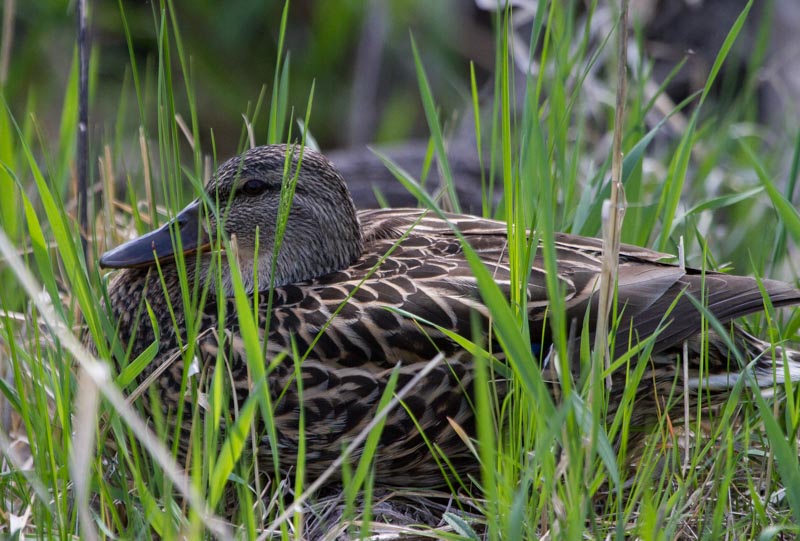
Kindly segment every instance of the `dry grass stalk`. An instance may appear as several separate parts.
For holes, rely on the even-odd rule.
[[[595,352],[604,356],[606,373],[610,365],[610,352],[608,346],[608,337],[609,317],[618,271],[618,259],[622,222],[626,205],[624,190],[622,183],[622,139],[627,83],[626,75],[627,65],[627,56],[628,0],[622,0],[618,31],[617,85],[615,119],[612,153],[611,194],[603,207],[603,263],[600,277],[598,317],[595,338]],[[606,378],[606,386],[611,389],[611,378],[610,373]],[[596,362],[595,369],[599,368]]]

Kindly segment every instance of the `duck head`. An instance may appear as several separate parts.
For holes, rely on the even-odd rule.
[[[256,288],[264,290],[272,283],[279,286],[314,278],[347,267],[362,254],[363,240],[354,205],[342,177],[325,157],[310,149],[297,146],[272,145],[254,148],[222,164],[205,187],[205,194],[187,206],[171,221],[156,230],[112,249],[100,258],[100,266],[107,268],[133,268],[173,264],[177,249],[186,254],[208,251],[218,231],[236,240],[238,261],[246,291],[253,293]],[[274,281],[271,272],[280,206],[282,186],[293,178],[297,171],[297,181],[284,233],[277,254]],[[212,285],[217,274],[208,253],[199,258],[198,276]],[[227,296],[233,295],[229,264],[222,258],[222,288]]]

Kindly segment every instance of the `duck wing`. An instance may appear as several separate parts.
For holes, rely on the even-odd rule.
[[[341,367],[363,368],[375,371],[391,369],[398,362],[409,364],[427,361],[441,351],[451,356],[463,353],[443,330],[472,339],[473,313],[485,324],[490,318],[474,276],[451,225],[427,211],[416,209],[367,210],[359,213],[365,244],[364,255],[350,267],[306,282],[276,288],[271,307],[266,304],[267,295],[262,295],[258,314],[269,325],[268,356],[291,348],[293,343],[306,358]],[[661,262],[668,255],[634,246],[620,246],[618,288],[619,320],[614,352],[617,356],[658,331],[654,341],[654,352],[664,351],[698,332],[702,316],[690,298],[703,299],[709,311],[722,323],[764,308],[764,300],[758,282],[754,278],[699,271]],[[603,244],[599,239],[560,234],[555,237],[558,274],[565,300],[567,318],[583,322],[588,310],[590,330],[594,329]],[[447,214],[448,222],[457,227],[490,271],[501,290],[508,296],[512,286],[508,255],[507,230],[504,222],[463,215]],[[527,290],[531,343],[550,335],[544,321],[548,300],[542,250],[535,253]],[[800,302],[800,292],[788,284],[764,279],[761,286],[776,307]],[[231,305],[227,328],[237,332],[237,316]]]
[[[800,291],[787,283],[765,279],[760,282],[754,278],[688,268],[663,262],[669,255],[629,245],[621,245],[619,257],[618,292],[619,320],[614,352],[618,357],[638,342],[658,332],[654,342],[654,354],[672,347],[699,332],[703,316],[693,301],[702,302],[710,314],[723,324],[742,316],[765,309],[765,296],[776,307],[800,303]],[[578,301],[568,307],[568,316],[581,317],[589,309],[591,330],[596,322],[597,296],[593,294],[599,283],[602,254],[601,240],[561,234],[557,239],[559,258],[559,273],[574,282],[584,284],[584,290],[574,298]]]
[[[658,332],[654,342],[654,353],[670,348],[698,332],[702,316],[692,299],[703,302],[710,313],[723,324],[737,318],[764,309],[765,295],[775,307],[800,303],[800,291],[786,283],[766,279],[759,282],[755,278],[684,268],[663,261],[674,256],[635,246],[624,244],[620,246],[618,284],[619,320],[614,355],[620,356],[632,345]],[[602,264],[603,247],[600,239],[556,233],[555,244],[559,280],[564,294],[568,319],[582,321],[588,309],[590,330],[595,328],[597,305],[597,294]],[[416,209],[364,211],[360,215],[367,239],[396,239],[413,227],[411,235],[434,238],[454,244],[433,257],[435,261],[444,251],[458,261],[450,286],[469,288],[471,296],[476,285],[450,225],[430,213]],[[448,220],[458,228],[493,274],[499,286],[508,294],[511,288],[507,248],[507,225],[500,221],[447,213]],[[540,249],[534,257],[528,288],[528,308],[532,339],[548,335],[548,329],[542,329],[544,309],[548,305],[543,256]]]

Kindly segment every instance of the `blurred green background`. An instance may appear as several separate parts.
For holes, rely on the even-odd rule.
[[[383,2],[298,0],[290,4],[285,50],[289,51],[289,104],[304,112],[312,82],[317,86],[310,129],[322,148],[349,146],[375,141],[396,141],[427,134],[410,48],[409,33],[417,40],[435,93],[446,116],[468,104],[469,58],[475,62],[482,81],[486,81],[494,60],[494,42],[490,15],[469,2],[454,0],[398,0]],[[227,156],[236,151],[242,127],[242,114],[256,102],[265,84],[268,99],[276,61],[283,2],[255,2],[247,0],[224,2],[176,0],[173,4],[195,91],[201,135],[207,145],[209,130],[214,130],[218,155]],[[90,23],[94,63],[90,118],[94,142],[113,131],[115,122],[132,122],[132,137],[139,120],[131,76],[131,59],[123,22],[127,22],[133,54],[146,90],[151,87],[147,79],[155,76],[161,18],[159,2],[103,2],[90,2]],[[57,137],[57,126],[75,46],[75,2],[44,0],[28,0],[16,3],[13,41],[5,93],[14,113],[37,110],[47,135]],[[183,89],[177,55],[173,52],[174,88]],[[153,92],[146,92],[145,115],[155,115]],[[187,113],[185,93],[177,92],[177,110]],[[118,116],[122,96],[130,106],[122,120]]]

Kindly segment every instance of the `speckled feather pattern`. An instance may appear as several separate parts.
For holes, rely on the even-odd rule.
[[[488,336],[488,313],[458,239],[449,224],[432,214],[418,209],[365,210],[350,218],[350,237],[359,252],[346,263],[348,256],[308,255],[325,249],[338,234],[317,233],[317,241],[303,244],[300,238],[315,234],[287,229],[288,268],[278,276],[270,314],[265,292],[259,296],[258,312],[262,340],[266,338],[266,363],[295,346],[301,355],[308,353],[302,365],[303,401],[299,402],[292,361],[288,358],[268,376],[280,448],[264,452],[278,452],[283,470],[289,473],[296,462],[300,408],[305,416],[308,476],[319,475],[339,454],[344,445],[374,418],[380,397],[395,366],[400,365],[400,388],[440,351],[447,360],[432,371],[387,419],[376,457],[378,483],[418,487],[442,484],[441,472],[420,432],[447,457],[461,475],[472,472],[478,464],[450,422],[473,434],[474,422],[470,398],[473,381],[472,359],[438,328],[481,341]],[[705,299],[709,309],[722,323],[763,308],[763,298],[755,279],[686,269],[662,262],[664,255],[646,249],[622,245],[619,262],[619,304],[622,312],[615,354],[622,354],[633,344],[652,335],[662,325],[637,396],[634,423],[651,418],[676,381],[683,341],[689,343],[693,399],[697,400],[702,318],[686,294]],[[168,298],[176,308],[182,306],[177,269],[171,262],[160,263],[167,294],[153,268],[123,269],[109,284],[110,307],[119,325],[118,338],[122,344],[133,343],[132,359],[153,342],[155,334],[145,314],[134,327],[133,320],[145,297],[159,319],[159,355],[140,377],[144,378],[180,350],[179,342],[185,341],[185,314],[175,309],[178,332],[167,309]],[[223,357],[240,406],[256,382],[251,381],[234,305],[230,299],[214,299],[212,295],[202,312],[187,319],[199,321],[198,359],[206,373]],[[558,277],[563,286],[568,317],[581,323],[589,310],[590,328],[594,328],[594,296],[601,266],[602,245],[598,239],[557,235]],[[447,215],[448,220],[461,231],[507,295],[511,288],[506,224],[473,216]],[[548,303],[542,254],[535,255],[528,287],[528,310],[532,345],[544,339],[541,358],[546,358],[548,346],[544,313]],[[738,371],[723,341],[711,334],[707,376],[712,376],[703,397],[722,400]],[[298,193],[307,192],[315,206],[353,207],[336,187],[320,198],[312,196],[315,181],[344,185],[324,158],[311,151],[310,174],[298,183]],[[177,404],[185,360],[179,357],[154,383],[167,412]],[[284,147],[263,147],[274,164],[224,165],[217,175],[218,183],[230,182],[233,169],[267,177],[283,166]],[[765,279],[763,286],[775,307],[800,302],[800,292],[786,284]],[[734,337],[753,359],[768,350],[767,345],[733,327]],[[762,355],[754,368],[765,388],[772,380],[772,356]],[[252,227],[228,220],[226,230],[245,240]],[[188,257],[188,273],[206,282],[209,274],[201,260],[199,271]],[[552,363],[543,367],[557,397],[558,377]],[[624,372],[614,375],[615,394],[626,385]],[[477,315],[484,335],[472,337],[473,314]],[[350,210],[331,210],[338,220],[347,221]],[[497,344],[484,344],[502,361],[503,355]],[[225,303],[226,321],[218,322],[219,302]],[[507,390],[504,381],[496,381],[501,399]],[[265,218],[260,232],[274,222],[274,214]],[[291,258],[307,258],[300,266],[291,266]],[[788,354],[790,364],[798,360],[795,351]],[[617,407],[613,395],[610,414]]]

